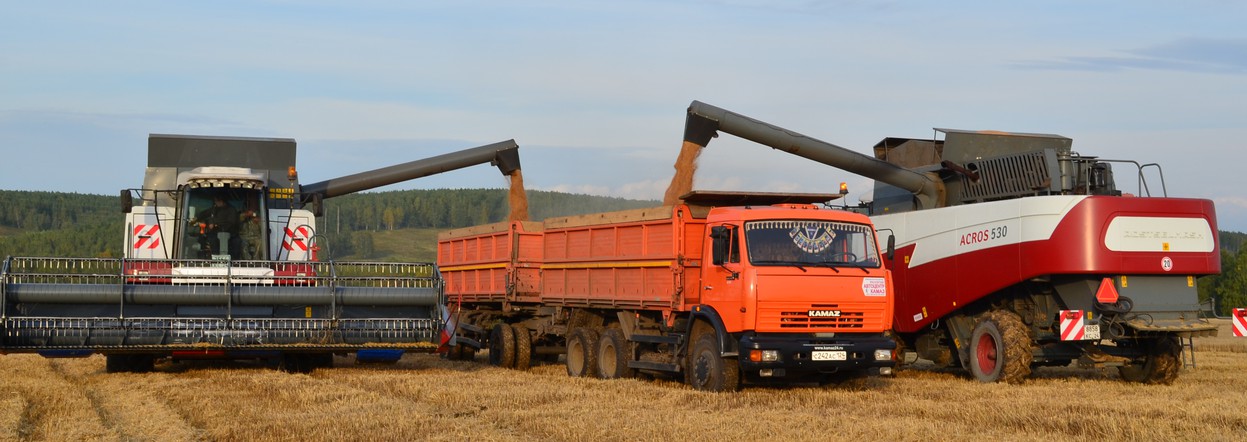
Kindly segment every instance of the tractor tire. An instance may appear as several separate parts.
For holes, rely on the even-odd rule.
[[[1033,357],[1032,350],[1032,343],[1025,325],[1017,314],[1003,310],[994,310],[980,318],[972,333],[967,364],[974,377],[981,382],[988,383],[992,382],[1021,383],[1030,375]]]
[[[1157,339],[1145,341],[1141,343],[1146,355],[1144,362],[1140,364],[1133,364],[1119,367],[1119,374],[1127,381],[1151,384],[1170,385],[1177,379],[1181,366],[1181,353],[1182,349],[1176,337],[1171,335]]]
[[[503,323],[497,323],[491,331],[489,342],[489,364],[504,368],[510,368],[514,366],[515,362],[515,336],[513,328],[509,324]]]
[[[532,337],[528,330],[523,326],[517,325],[512,327],[515,341],[515,359],[514,368],[522,371],[527,370],[531,367],[533,350],[532,347]]]
[[[597,353],[598,334],[593,330],[585,328],[577,328],[567,337],[566,354],[566,366],[568,375],[572,377],[596,377],[597,365]]]
[[[690,357],[689,372],[688,378],[692,387],[698,390],[717,392],[727,392],[739,390],[741,385],[740,381],[739,362],[734,358],[726,358],[721,356],[718,340],[715,334],[707,333],[701,335],[695,343]]]
[[[601,336],[598,342],[597,364],[598,368],[598,377],[604,379],[629,378],[635,377],[635,369],[630,368],[627,364],[632,358],[631,346],[620,329],[616,328],[608,328]]]

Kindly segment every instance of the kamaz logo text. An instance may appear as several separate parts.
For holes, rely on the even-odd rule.
[[[838,310],[808,310],[808,317],[840,317],[842,312]]]

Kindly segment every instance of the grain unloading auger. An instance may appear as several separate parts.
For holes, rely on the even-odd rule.
[[[319,262],[315,219],[325,199],[484,163],[495,164],[504,175],[515,176],[519,170],[518,146],[511,140],[306,185],[298,184],[294,140],[281,139],[154,135],[149,138],[148,164],[143,188],[121,191],[126,218],[123,259],[9,257],[3,263],[0,288],[0,349],[6,352],[36,352],[50,357],[107,354],[109,371],[147,371],[157,358],[250,357],[280,358],[289,370],[304,371],[331,363],[333,353],[356,353],[360,359],[395,359],[404,351],[435,350],[444,317],[443,283],[434,263]]]
[[[1022,382],[1035,366],[1116,366],[1127,381],[1171,384],[1182,366],[1182,339],[1215,332],[1215,326],[1199,318],[1195,279],[1220,272],[1215,210],[1210,200],[1167,197],[1161,180],[1162,197],[1152,197],[1142,171],[1159,165],[1082,156],[1071,150],[1072,139],[1055,135],[938,129],[945,139],[886,138],[875,146],[875,158],[697,101],[688,108],[684,143],[704,147],[720,131],[876,180],[873,200],[863,206],[879,230],[892,236],[897,248],[886,264],[894,273],[897,292],[895,329],[904,346],[939,364],[962,366],[982,381]],[[1138,195],[1122,194],[1113,178],[1112,163],[1137,167]]]

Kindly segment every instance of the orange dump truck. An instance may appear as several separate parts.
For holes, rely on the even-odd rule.
[[[526,370],[536,357],[555,361],[564,354],[568,375],[610,378],[669,375],[706,391],[737,390],[743,381],[819,381],[833,373],[858,372],[888,375],[895,365],[892,335],[893,285],[869,219],[859,214],[815,206],[839,196],[821,194],[761,194],[693,192],[680,205],[551,219],[541,222],[500,223],[447,231],[439,235],[438,260],[451,310],[455,312],[451,358],[465,358],[488,346],[491,364]]]

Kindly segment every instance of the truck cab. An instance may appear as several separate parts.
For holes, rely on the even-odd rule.
[[[885,268],[875,232],[868,218],[850,211],[821,209],[811,203],[785,203],[772,205],[716,207],[707,214],[704,256],[710,257],[702,267],[700,303],[718,313],[726,333],[733,337],[743,376],[751,381],[803,378],[843,371],[865,371],[888,373],[895,364],[892,353],[895,346],[890,337],[892,304],[890,272]]]

